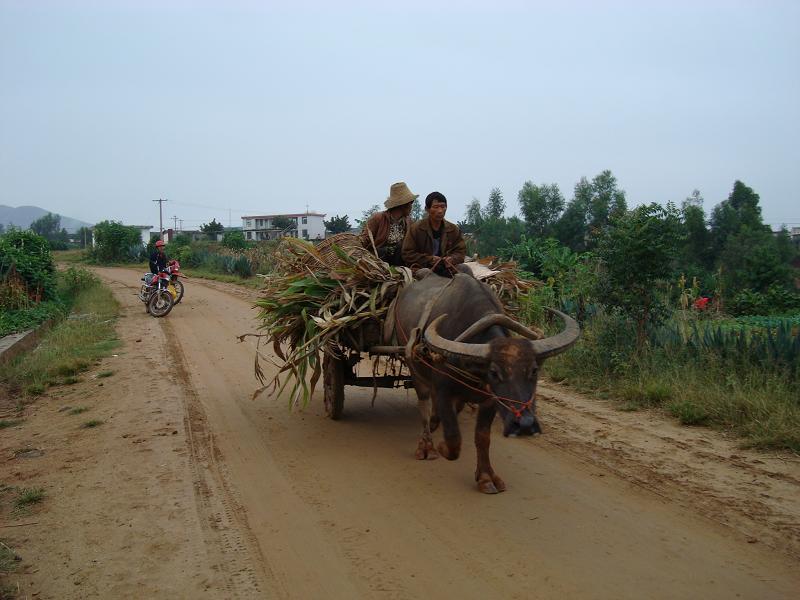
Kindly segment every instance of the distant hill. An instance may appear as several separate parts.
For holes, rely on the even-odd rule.
[[[33,221],[52,212],[35,206],[29,206],[11,207],[0,204],[0,223],[4,225],[6,229],[11,225],[24,229],[27,229]],[[61,215],[61,227],[66,229],[70,233],[75,233],[82,227],[91,227],[92,224]]]

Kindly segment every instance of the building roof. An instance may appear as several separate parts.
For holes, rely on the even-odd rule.
[[[297,217],[312,216],[321,217],[325,217],[327,214],[312,212],[304,212],[302,213],[283,214],[263,215],[259,215],[243,216],[242,219],[252,219],[256,218],[261,219],[270,219],[278,217],[290,217],[288,218]]]

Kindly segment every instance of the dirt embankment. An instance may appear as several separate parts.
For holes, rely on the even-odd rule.
[[[163,320],[149,318],[136,298],[137,274],[121,269],[99,269],[124,304],[119,329],[124,347],[96,369],[115,371],[113,376],[56,390],[29,408],[24,424],[0,432],[3,483],[46,488],[47,499],[27,515],[11,514],[4,505],[0,536],[23,556],[18,574],[10,578],[28,597],[49,598],[163,597],[404,598],[420,597],[593,598],[791,598],[800,587],[800,460],[740,450],[734,442],[707,430],[681,428],[655,414],[617,412],[607,404],[543,384],[540,410],[546,434],[530,440],[493,437],[492,459],[510,489],[497,497],[475,492],[469,415],[461,416],[466,448],[459,462],[413,460],[418,430],[415,398],[404,391],[381,390],[373,408],[370,390],[347,389],[345,421],[325,420],[319,396],[303,414],[289,413],[282,399],[263,397],[253,401],[253,346],[236,342],[234,335],[255,329],[248,291],[217,283],[187,281],[185,301]],[[13,457],[24,446],[42,450],[38,458]],[[80,429],[83,417],[105,421],[99,428]],[[79,405],[90,409],[77,417],[62,409]]]

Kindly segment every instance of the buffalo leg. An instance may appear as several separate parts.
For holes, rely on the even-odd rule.
[[[504,482],[493,470],[490,463],[489,454],[491,427],[496,411],[494,404],[487,407],[482,406],[478,412],[475,433],[475,442],[477,453],[477,464],[475,477],[479,490],[484,493],[492,494],[505,491],[506,487]]]
[[[422,426],[422,430],[415,454],[416,460],[433,460],[438,458],[438,453],[433,444],[431,421],[431,411],[432,407],[430,387],[424,383],[421,377],[417,377],[415,383],[415,390],[418,400],[417,404],[421,419]]]
[[[438,458],[438,453],[434,446],[432,437],[430,424],[431,414],[431,403],[430,396],[424,399],[418,398],[418,408],[420,412],[422,423],[422,431],[415,454],[415,458],[419,460],[433,460]]]
[[[439,415],[444,437],[444,441],[439,443],[438,448],[440,454],[449,460],[455,460],[459,458],[462,440],[458,424],[456,411],[452,402],[445,393],[441,398],[436,396],[437,414]]]

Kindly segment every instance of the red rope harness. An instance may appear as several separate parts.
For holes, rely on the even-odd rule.
[[[432,370],[464,387],[474,391],[482,395],[487,397],[480,405],[493,400],[500,404],[515,415],[516,418],[520,418],[524,410],[529,409],[533,402],[533,395],[528,401],[522,401],[501,396],[495,394],[468,384],[447,372],[437,368],[418,353],[416,344],[412,350],[414,359],[419,361],[427,366]],[[405,339],[404,345],[408,343],[409,337],[404,330],[395,311],[395,322],[399,331]],[[452,369],[455,367],[447,365]],[[514,407],[519,404],[519,408]]]

